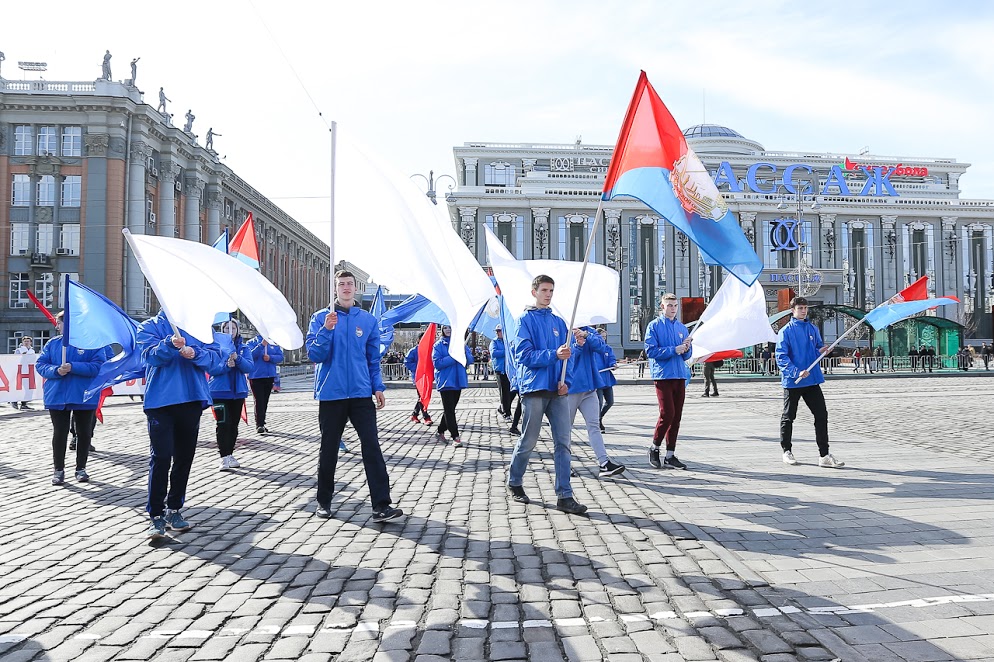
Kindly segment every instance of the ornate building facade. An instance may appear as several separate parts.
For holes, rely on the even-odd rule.
[[[956,294],[963,303],[956,309],[938,309],[969,338],[991,338],[994,280],[994,201],[960,199],[959,180],[970,165],[948,158],[905,158],[847,154],[824,154],[770,151],[726,127],[700,124],[684,131],[688,142],[704,163],[765,265],[761,278],[771,312],[777,310],[780,289],[799,289],[828,311],[868,311],[920,276],[928,274],[930,295]],[[517,258],[582,260],[612,153],[611,146],[472,143],[453,148],[461,185],[446,197],[455,228],[482,264],[488,264],[482,227],[490,227]],[[604,204],[604,217],[591,250],[591,259],[621,272],[619,322],[608,329],[611,345],[630,354],[638,351],[646,324],[657,314],[658,299],[663,292],[709,300],[725,276],[720,268],[706,267],[695,246],[636,199],[618,199]],[[826,339],[833,340],[851,320],[833,313],[820,320]]]
[[[28,300],[29,289],[48,306],[60,309],[61,275],[66,274],[107,295],[137,320],[158,311],[149,288],[122,235],[123,227],[136,234],[154,234],[211,243],[226,229],[233,234],[251,211],[254,219],[262,273],[277,286],[297,312],[303,329],[312,311],[327,305],[330,295],[329,247],[223,164],[215,151],[199,146],[195,133],[172,125],[172,116],[145,103],[141,92],[130,83],[105,80],[86,82],[19,81],[0,79],[0,286],[5,295],[0,303],[0,351],[12,351],[24,333],[43,343],[51,334],[51,327]]]

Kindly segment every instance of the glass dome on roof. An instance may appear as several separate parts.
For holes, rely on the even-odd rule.
[[[687,128],[684,133],[685,138],[705,138],[724,137],[745,139],[742,135],[730,128],[714,124],[700,124]]]

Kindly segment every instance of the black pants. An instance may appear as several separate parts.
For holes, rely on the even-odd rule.
[[[522,402],[518,391],[512,391],[511,397],[512,401],[517,400],[511,424],[511,428],[517,428],[522,416]]]
[[[613,386],[607,386],[597,390],[597,395],[600,405],[599,417],[602,424],[605,414],[614,406],[614,399]]]
[[[501,413],[506,416],[510,416],[511,400],[510,380],[504,372],[495,372],[495,377],[498,383],[501,407]]]
[[[147,511],[151,517],[162,517],[166,507],[172,510],[180,510],[185,502],[185,494],[196,449],[202,410],[199,402],[190,402],[146,410],[150,443],[150,462]]]
[[[384,459],[378,441],[375,405],[369,397],[337,400],[324,400],[319,402],[319,423],[321,435],[321,443],[318,467],[317,494],[318,504],[328,507],[334,493],[335,475],[339,453],[339,444],[347,422],[351,422],[360,440],[362,458],[367,482],[370,492],[373,510],[379,512],[391,504],[389,480]]]
[[[218,449],[221,457],[231,456],[236,444],[241,413],[245,402],[244,399],[215,399],[214,404],[214,409],[217,420],[216,425],[216,433]]]
[[[417,398],[412,415],[412,416],[417,417],[422,414],[425,420],[430,420],[431,416],[427,407],[422,404],[420,392],[415,383]]]
[[[711,364],[705,363],[703,370],[703,375],[705,379],[705,394],[709,394],[712,387],[715,395],[718,395],[717,383],[715,377],[715,367]]]
[[[456,419],[456,407],[459,401],[461,394],[461,389],[445,390],[440,391],[443,410],[443,414],[439,423],[438,429],[438,433],[442,434],[447,430],[453,439],[459,438],[458,426]]]
[[[803,399],[806,405],[813,415],[816,440],[820,456],[825,457],[829,452],[828,413],[824,397],[819,384],[807,387],[784,389],[784,403],[780,426],[780,437],[782,450],[789,451],[792,447],[792,430],[797,411],[799,400]]]
[[[78,440],[76,448],[76,471],[86,468],[92,434],[95,424],[95,410],[53,410],[49,410],[53,426],[52,446],[53,450],[53,462],[55,470],[64,471],[65,467],[65,457],[71,422],[75,424]]]
[[[256,427],[264,427],[266,423],[266,416],[270,397],[275,378],[257,378],[249,381],[255,402],[255,409],[254,414]]]

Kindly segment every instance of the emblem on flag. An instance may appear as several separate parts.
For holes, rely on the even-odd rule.
[[[689,213],[695,213],[702,218],[706,218],[716,222],[722,219],[728,211],[728,206],[721,197],[702,163],[693,151],[689,151],[674,162],[671,178],[671,183],[675,193],[683,209]]]

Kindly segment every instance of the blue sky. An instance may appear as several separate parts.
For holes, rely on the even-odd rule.
[[[46,3],[46,20],[23,5],[6,15],[2,75],[18,79],[17,60],[47,60],[49,80],[91,80],[99,76],[103,50],[112,50],[114,79],[128,78],[128,61],[140,55],[138,84],[153,106],[161,84],[178,119],[191,107],[197,119],[193,130],[203,138],[209,126],[221,134],[214,146],[237,173],[319,234],[328,215],[329,139],[323,117],[333,119],[406,173],[455,173],[451,147],[469,141],[565,143],[613,144],[640,69],[644,69],[682,127],[706,121],[727,125],[772,150],[858,154],[865,146],[875,156],[952,158],[973,164],[961,181],[964,199],[994,198],[994,48],[994,2],[883,2],[870,5],[825,5],[805,10],[800,3],[750,2],[734,8],[670,2],[595,3],[578,1],[379,3],[220,0],[199,5],[105,2],[99,12],[62,0]]]

